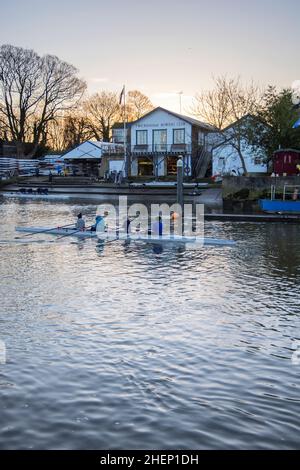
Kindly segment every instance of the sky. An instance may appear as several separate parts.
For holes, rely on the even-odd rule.
[[[81,77],[86,79],[90,94],[104,89],[120,91],[125,83],[127,90],[138,89],[149,96],[154,104],[179,112],[180,108],[179,92],[182,92],[182,112],[189,115],[193,97],[196,93],[213,87],[213,77],[226,74],[229,78],[239,76],[246,82],[253,80],[262,86],[273,84],[280,87],[291,86],[292,82],[300,78],[300,69],[298,38],[300,11],[300,0],[122,0],[6,0],[0,0],[1,25],[0,32],[0,44],[11,44],[33,49],[40,54],[54,54],[77,67]]]

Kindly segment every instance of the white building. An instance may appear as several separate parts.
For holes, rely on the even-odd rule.
[[[244,170],[243,165],[237,149],[237,143],[240,147],[241,151],[246,167],[247,173],[255,175],[267,173],[268,169],[267,161],[267,157],[263,149],[254,146],[250,144],[246,137],[243,137],[244,134],[242,126],[254,126],[253,117],[248,115],[229,126],[218,135],[217,142],[214,147],[212,153],[212,174],[224,176],[225,175],[244,175]]]
[[[113,142],[117,144],[124,144],[124,131],[125,131],[124,127],[124,123],[115,123],[112,127],[112,142]],[[131,123],[126,123],[126,139],[127,145],[130,141],[130,131]]]
[[[131,176],[164,176],[176,174],[176,165],[179,155],[183,156],[185,176],[204,176],[210,163],[211,157],[208,134],[217,131],[214,127],[189,117],[175,113],[164,108],[158,107],[131,124],[130,131],[131,140],[130,144],[131,168]]]

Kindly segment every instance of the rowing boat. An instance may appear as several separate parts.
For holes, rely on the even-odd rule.
[[[213,238],[193,236],[165,235],[159,236],[143,234],[144,233],[128,234],[124,232],[108,232],[100,233],[88,231],[79,231],[74,228],[63,228],[59,227],[55,228],[37,227],[16,227],[16,232],[31,233],[33,234],[38,233],[44,233],[52,235],[67,236],[67,235],[85,239],[94,238],[104,242],[107,241],[118,240],[165,245],[165,244],[172,245],[188,245],[204,246],[202,245],[211,246],[233,246],[237,243],[232,240],[217,239]]]
[[[7,198],[29,199],[43,199],[50,200],[54,199],[55,200],[57,199],[62,200],[66,200],[70,199],[70,196],[62,194],[63,195],[49,193],[49,194],[30,193],[12,192],[1,192],[0,195]]]

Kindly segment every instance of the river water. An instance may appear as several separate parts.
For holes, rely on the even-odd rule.
[[[46,235],[29,236],[26,243],[14,239],[16,225],[56,226],[71,221],[82,207],[78,204],[9,201],[0,203],[0,276],[0,340],[2,347],[0,370],[0,449],[154,449],[236,449],[240,448],[273,449],[299,448],[300,440],[300,351],[300,274],[300,227],[296,225],[212,223],[206,225],[206,234],[240,241],[235,248],[208,247],[195,251],[180,251],[170,248],[157,255],[147,245],[112,243],[101,250],[93,240],[82,241],[66,238],[59,241]],[[84,206],[84,212],[92,218],[96,206]]]

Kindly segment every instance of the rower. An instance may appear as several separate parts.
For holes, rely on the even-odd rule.
[[[177,212],[173,211],[171,211],[170,214],[170,221],[174,221],[178,219],[179,218],[179,214]]]
[[[177,221],[179,218],[179,214],[177,212],[173,211],[171,211],[170,214],[170,235],[174,235],[175,230],[175,226],[178,222]]]
[[[104,232],[105,232],[106,228],[105,219],[109,214],[108,211],[105,211],[103,215],[104,216],[98,215],[96,216],[95,220],[95,224],[91,227],[91,231]]]
[[[78,231],[84,231],[85,229],[85,222],[82,216],[82,213],[79,213],[77,217],[76,225],[75,226]]]
[[[163,216],[159,215],[156,220],[152,225],[151,230],[151,235],[160,236],[164,235],[163,234],[163,226],[162,217]]]
[[[103,218],[99,215],[96,215],[95,219],[95,223],[91,226],[91,231],[94,232],[96,231],[97,223],[101,221],[100,220]]]
[[[130,217],[128,216],[126,221],[124,223],[124,231],[128,234],[132,233],[131,232],[131,222],[140,216],[140,211],[137,211],[135,216]],[[137,230],[138,232],[138,228],[137,226]]]

